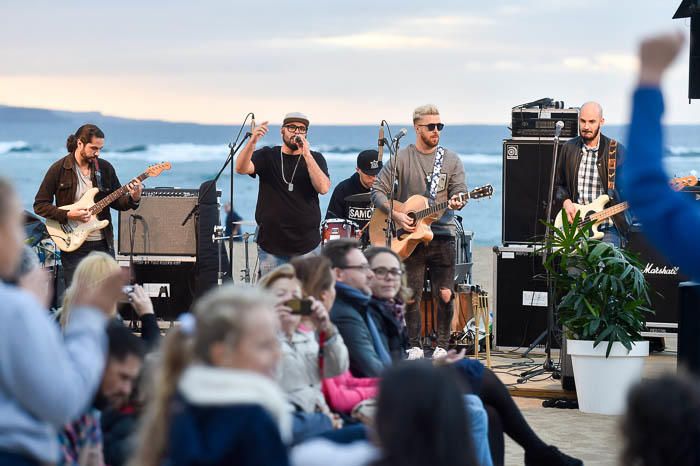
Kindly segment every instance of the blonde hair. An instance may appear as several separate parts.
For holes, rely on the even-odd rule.
[[[247,330],[249,317],[255,312],[268,311],[273,313],[274,299],[267,293],[257,288],[225,285],[210,291],[195,303],[193,312],[196,323],[195,335],[187,335],[179,326],[170,331],[163,344],[161,359],[153,387],[155,391],[153,398],[147,409],[140,429],[136,451],[129,466],[157,466],[161,464],[166,451],[169,432],[170,406],[180,378],[187,367],[194,362],[211,364],[209,350],[213,344],[224,341],[235,347]]]
[[[424,116],[431,115],[438,115],[440,114],[438,109],[435,105],[431,104],[427,104],[418,107],[414,110],[413,115],[413,122],[414,124],[418,121]]]
[[[94,251],[80,261],[74,273],[70,287],[66,291],[64,296],[62,308],[60,312],[59,322],[62,328],[65,328],[73,308],[74,301],[78,292],[87,288],[92,288],[98,286],[104,280],[111,275],[119,271],[120,267],[117,261],[110,255],[103,252]],[[116,315],[116,304],[112,313]]]
[[[294,267],[288,263],[286,264],[282,264],[263,276],[258,280],[257,285],[265,289],[270,288],[277,280],[284,279],[297,280],[297,278]]]

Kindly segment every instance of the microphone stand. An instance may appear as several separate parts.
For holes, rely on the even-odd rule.
[[[230,193],[229,197],[231,208],[233,210],[233,202],[234,180],[235,170],[232,162],[236,154],[248,138],[252,136],[252,132],[247,132],[239,144],[238,140],[249,118],[254,115],[248,112],[235,140],[229,144],[229,154],[225,162],[211,183],[207,187],[204,192],[199,194],[200,199],[205,197],[216,183],[228,165],[231,164],[230,169]],[[230,276],[233,281],[233,237],[228,237],[230,248],[229,255]],[[181,224],[183,227],[198,209],[198,202],[189,212]]]
[[[400,138],[397,138],[393,141],[394,145],[393,150],[391,144],[388,145],[391,156],[393,160],[393,166],[389,196],[389,209],[387,219],[387,227],[385,231],[385,237],[386,247],[391,248],[392,236],[395,231],[395,224],[393,218],[393,210],[396,187],[398,163],[399,142]]]
[[[551,275],[548,270],[546,274],[547,288],[547,328],[530,346],[523,355],[524,358],[542,339],[546,337],[545,344],[545,360],[542,367],[523,372],[517,380],[518,383],[522,383],[532,378],[547,372],[551,372],[554,379],[558,379],[561,375],[552,362],[551,355],[552,337],[554,326],[554,302],[555,296],[553,280]],[[557,164],[559,140],[559,134],[556,132],[553,141],[553,150],[546,217],[546,221],[544,237],[545,241],[545,246],[542,250],[542,258],[544,264],[549,254],[548,240],[551,234],[550,228],[553,198]]]

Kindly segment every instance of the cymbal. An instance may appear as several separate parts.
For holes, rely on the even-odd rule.
[[[365,193],[361,193],[350,195],[345,197],[344,200],[350,202],[371,202],[371,194],[372,193],[369,192]]]
[[[242,220],[238,221],[234,221],[230,223],[235,224],[247,226],[257,226],[257,223],[253,220]]]

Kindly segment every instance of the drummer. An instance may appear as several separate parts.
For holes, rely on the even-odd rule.
[[[332,194],[326,215],[326,220],[335,218],[349,220],[357,223],[360,228],[364,228],[371,218],[372,214],[372,208],[370,198],[370,191],[377,175],[383,166],[376,150],[363,150],[357,157],[356,173],[338,184]]]

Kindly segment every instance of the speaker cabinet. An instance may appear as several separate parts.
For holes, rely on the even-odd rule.
[[[538,139],[509,139],[503,141],[503,166],[502,229],[502,243],[507,244],[528,244],[541,242],[545,232],[545,227],[541,222],[546,215],[553,151],[553,140],[544,138]],[[559,209],[556,203],[551,210],[554,217]],[[567,140],[561,139],[559,145],[559,149]]]
[[[494,247],[494,275],[495,291],[493,299],[495,346],[514,348],[527,348],[547,327],[547,283],[541,255],[535,253],[532,247]],[[554,337],[551,342],[554,349],[560,346]],[[541,345],[546,344],[543,338]]]
[[[149,255],[196,256],[197,250],[195,227],[195,219],[193,215],[183,227],[182,222],[197,204],[198,198],[198,189],[155,188],[157,189],[144,189],[139,207],[135,210],[119,211],[119,225],[118,254],[123,255]],[[133,249],[130,243],[133,239]]]
[[[678,342],[678,359],[677,363],[679,367],[683,367],[697,376],[700,376],[700,340],[697,335],[700,335],[700,284],[693,282],[682,282],[679,286],[679,312],[680,316]]]

